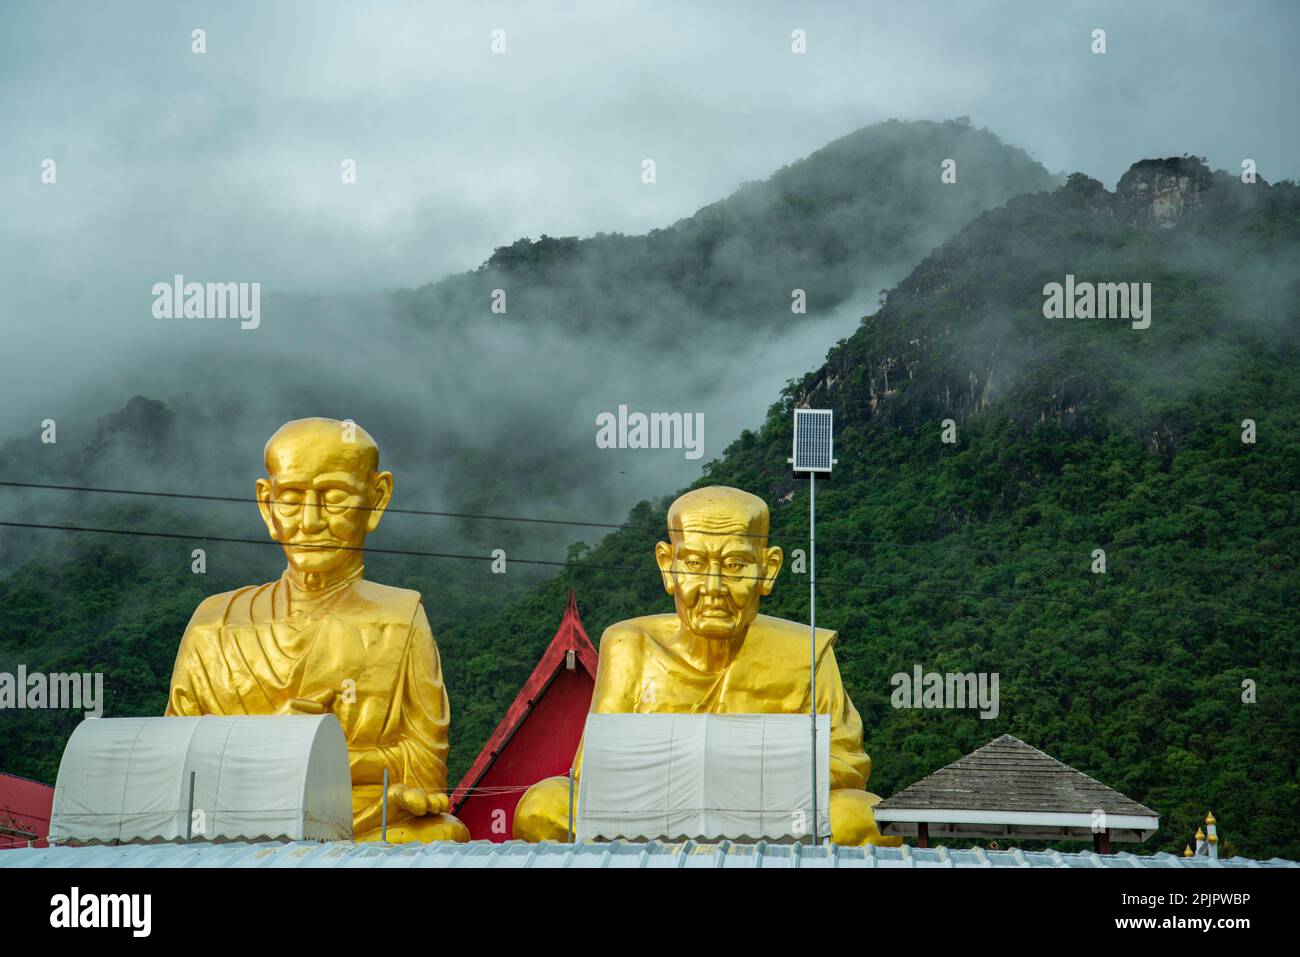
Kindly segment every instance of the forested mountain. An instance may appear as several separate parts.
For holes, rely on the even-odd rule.
[[[493,612],[548,573],[565,560],[572,527],[453,517],[484,514],[610,522],[646,494],[692,480],[701,464],[669,449],[652,458],[596,448],[596,414],[619,406],[700,411],[709,423],[704,449],[711,458],[746,424],[758,424],[772,393],[815,358],[932,248],[982,211],[1057,180],[1022,151],[965,122],[889,122],[859,130],[674,225],[644,236],[522,240],[497,250],[479,270],[422,288],[354,300],[269,295],[258,331],[202,341],[178,335],[183,352],[142,356],[143,368],[104,370],[121,388],[121,407],[108,413],[73,394],[49,394],[49,413],[57,422],[57,443],[43,444],[36,429],[0,444],[0,481],[224,496],[244,502],[0,488],[0,520],[194,535],[193,541],[1,528],[0,626],[0,668],[103,669],[108,677],[110,715],[159,713],[177,645],[190,612],[206,594],[275,578],[284,564],[277,548],[202,540],[203,535],[267,542],[251,496],[265,439],[285,420],[316,414],[355,419],[371,431],[396,478],[394,507],[441,515],[388,514],[367,563],[372,579],[422,590],[435,633]],[[6,714],[0,768],[52,781],[73,716]],[[512,555],[509,575],[486,575],[493,548]],[[506,315],[491,314],[489,291],[501,285],[510,291]],[[958,184],[939,185],[940,163],[958,161]],[[205,575],[191,574],[191,550],[201,545],[208,555]],[[807,290],[807,314],[790,313],[793,286]],[[380,555],[382,549],[467,556],[459,559]],[[717,352],[732,354],[736,366],[719,374]],[[664,341],[689,342],[663,363]],[[754,332],[737,338],[737,316]]]
[[[734,485],[764,496],[774,508],[773,540],[789,553],[807,543],[807,486],[789,474],[792,408],[805,405],[835,410],[837,469],[818,491],[818,623],[841,630],[838,652],[845,682],[863,718],[875,767],[871,787],[886,795],[1008,731],[1157,810],[1163,825],[1147,848],[1180,852],[1208,808],[1217,815],[1228,851],[1259,857],[1300,855],[1300,794],[1296,766],[1300,724],[1300,664],[1295,596],[1300,592],[1300,381],[1297,376],[1300,191],[1293,183],[1244,185],[1189,158],[1136,164],[1114,194],[1081,174],[1054,193],[1020,198],[983,216],[923,262],[822,366],[786,389],[760,430],[743,433],[697,483]],[[666,497],[634,508],[626,528],[576,553],[572,567],[502,614],[454,627],[444,635],[458,711],[456,768],[464,768],[549,638],[572,585],[592,635],[621,618],[671,609],[650,555],[665,522]],[[893,709],[891,675],[923,670],[999,673],[1002,709],[992,721],[961,711]],[[1151,282],[1151,326],[1136,330],[1129,320],[1044,318],[1044,287],[1070,274],[1085,282]],[[807,579],[784,572],[767,607],[771,614],[807,620]],[[1255,443],[1243,443],[1244,419],[1255,422]],[[942,442],[944,420],[953,420],[956,443]],[[1105,573],[1095,573],[1095,548],[1105,550]]]
[[[773,540],[790,553],[808,540],[806,484],[789,475],[792,408],[807,405],[835,409],[839,466],[818,489],[818,623],[841,630],[838,655],[875,763],[872,790],[886,795],[1008,731],[1155,809],[1163,827],[1147,847],[1179,850],[1211,807],[1227,849],[1255,857],[1300,856],[1300,671],[1294,596],[1299,590],[1300,382],[1296,378],[1300,189],[1295,184],[1243,184],[1190,158],[1137,163],[1113,193],[1079,173],[1053,192],[1031,192],[986,212],[925,258],[816,370],[790,383],[756,430],[745,430],[705,468],[697,484],[735,484],[765,497],[773,507]],[[205,577],[160,557],[150,540],[69,539],[22,564],[0,584],[0,668],[19,661],[48,670],[104,669],[109,676],[109,714],[160,713],[178,637],[202,595],[270,576],[275,551],[229,546]],[[670,609],[651,559],[675,482],[635,507],[624,528],[572,545],[564,571],[513,597],[494,590],[486,562],[456,573],[457,563],[378,555],[367,564],[375,580],[422,590],[437,634],[453,707],[452,779],[465,770],[550,639],[572,586],[593,637],[615,620]],[[605,257],[626,249],[632,264],[621,281],[635,285],[637,275],[651,276],[659,302],[691,303],[691,322],[762,323],[762,316],[727,308],[703,265],[744,261],[718,252],[743,235],[742,250],[784,250],[778,230],[752,228],[751,199],[783,195],[780,175],[672,228],[699,245],[678,259],[663,251],[675,241],[652,236],[509,246],[477,273],[406,295],[401,327],[417,338],[422,328],[454,328],[439,310],[527,276],[511,295],[529,324],[535,302],[558,304],[551,315],[568,337],[636,326],[617,303],[605,310],[572,308],[579,273],[596,276]],[[1000,674],[1001,711],[994,721],[970,712],[892,709],[890,676],[917,666],[938,671],[986,671]],[[1150,283],[1150,327],[1135,329],[1130,319],[1045,318],[1044,287],[1079,282]],[[7,722],[0,767],[52,781],[71,716],[24,716]],[[789,257],[770,259],[773,295],[788,316],[791,281],[783,266],[807,252],[826,290],[858,287],[840,271],[867,270],[842,257],[828,224],[813,241],[798,229],[787,238]],[[807,620],[808,580],[786,569],[765,610]],[[503,428],[494,439],[510,467],[541,470],[528,478],[563,484],[544,458],[509,458],[516,432]],[[711,375],[748,365],[780,340],[759,336],[753,353],[702,353]],[[155,527],[155,507],[120,506],[102,518],[117,527]],[[481,479],[468,467],[487,443],[450,457],[467,486]],[[956,188],[938,185],[938,162],[899,154],[925,167],[926,193]],[[210,529],[206,512],[175,513],[175,528]],[[0,474],[29,468],[30,453],[12,445]],[[673,275],[671,262],[693,263],[706,273],[697,283]],[[419,536],[400,527],[374,541],[381,548]],[[565,453],[563,430],[533,448]],[[398,461],[420,468],[423,457],[398,450]],[[1256,442],[1243,444],[1243,420],[1253,420]],[[1243,680],[1255,683],[1257,701],[1243,703]],[[245,516],[247,538],[260,534],[255,513]],[[1106,572],[1095,574],[1095,549],[1106,551]],[[610,293],[594,284],[585,295],[593,303]],[[400,414],[377,416],[400,432]]]
[[[496,250],[479,270],[411,290],[352,300],[268,294],[258,330],[226,337],[178,328],[141,355],[141,368],[104,369],[104,378],[123,383],[110,413],[70,392],[49,394],[47,414],[58,421],[58,444],[42,444],[37,428],[0,444],[0,479],[239,496],[251,488],[266,438],[287,419],[312,415],[354,418],[375,435],[396,478],[397,506],[451,512],[610,520],[644,496],[694,479],[700,464],[675,449],[648,457],[599,449],[595,442],[597,415],[619,406],[704,414],[703,457],[714,458],[742,428],[757,425],[774,392],[813,363],[927,253],[983,211],[1058,181],[1022,151],[967,122],[887,122],[857,131],[667,228],[646,235],[524,239]],[[393,517],[384,526],[390,546],[439,551],[507,547],[563,561],[566,539],[544,526]],[[98,520],[106,504],[128,503],[155,512],[164,502],[6,491],[0,499],[0,515],[40,513],[45,521]],[[185,504],[153,517],[162,525],[193,515],[211,534],[259,536],[259,522],[251,507]],[[29,556],[35,537],[12,532],[0,557],[1,575]],[[957,161],[957,183],[939,184],[943,160]],[[791,313],[794,288],[806,292],[807,313]],[[496,287],[506,292],[504,315],[490,311]],[[734,364],[719,368],[718,353],[730,354]]]
[[[669,227],[638,236],[602,233],[588,239],[545,236],[499,248],[477,271],[446,279],[400,296],[415,325],[441,327],[485,312],[495,288],[507,293],[507,310],[525,322],[558,322],[585,334],[624,330],[647,342],[673,341],[686,326],[743,324],[751,328],[790,323],[792,290],[805,290],[809,317],[826,316],[858,294],[873,306],[880,287],[897,281],[936,246],[981,213],[1017,195],[1046,189],[1060,182],[1022,151],[961,119],[941,123],[892,121],[864,128],[837,141]],[[950,160],[952,181],[940,188],[940,174]]]

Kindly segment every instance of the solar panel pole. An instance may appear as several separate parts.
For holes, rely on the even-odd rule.
[[[836,461],[833,457],[832,411],[828,410],[795,409],[794,414],[794,454],[790,461],[795,472],[805,471],[809,472],[809,521],[810,653],[810,715],[812,796],[812,839],[814,846],[821,844],[818,810],[816,666],[817,662],[815,612],[815,485],[817,472],[830,472]]]
[[[815,671],[816,667],[815,594],[815,489],[816,473],[810,470],[809,474],[810,488],[810,539],[809,562],[810,598],[810,697],[812,796],[812,828],[813,846],[820,845],[817,793],[818,789],[817,766],[816,691]]]

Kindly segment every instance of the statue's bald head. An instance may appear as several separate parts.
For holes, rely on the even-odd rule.
[[[710,486],[689,491],[675,500],[668,510],[667,523],[670,537],[676,543],[680,541],[683,530],[707,534],[738,534],[750,536],[756,549],[766,547],[769,530],[770,516],[768,506],[761,498],[739,489],[721,486]]]
[[[713,486],[693,490],[679,497],[668,509],[668,526],[671,542],[658,542],[654,550],[665,590],[672,595],[679,620],[688,632],[707,639],[728,640],[742,638],[758,613],[761,597],[770,594],[782,564],[782,549],[767,545],[770,517],[766,502],[754,495],[732,487]]]
[[[256,482],[258,506],[272,538],[283,545],[291,567],[303,576],[304,588],[320,587],[333,576],[348,574],[361,567],[364,537],[376,528],[392,494],[392,473],[378,471],[379,450],[371,435],[350,420],[307,418],[287,422],[267,441],[263,455],[268,476]]]
[[[279,428],[267,442],[264,451],[264,460],[268,475],[326,471],[345,471],[366,480],[378,470],[379,450],[373,438],[362,428],[349,420],[313,417],[290,421]]]

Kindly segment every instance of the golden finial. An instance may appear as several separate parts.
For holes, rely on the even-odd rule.
[[[1210,834],[1208,838],[1207,837],[1208,842],[1213,844],[1217,843],[1218,839],[1216,834]]]
[[[1189,846],[1185,845],[1185,849],[1183,853],[1183,856],[1188,858],[1194,856],[1193,852]]]
[[[1198,827],[1195,837],[1197,841],[1202,841],[1205,837],[1204,831]]]
[[[1206,825],[1214,825],[1217,823],[1212,813],[1213,812],[1208,812],[1205,821]]]

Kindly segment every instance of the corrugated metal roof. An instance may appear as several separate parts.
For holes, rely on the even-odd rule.
[[[0,852],[0,868],[303,867],[371,868],[376,867],[498,867],[511,868],[618,867],[863,868],[1042,867],[1051,868],[1215,868],[1300,867],[1300,863],[1276,858],[1269,860],[1185,858],[1165,853],[1151,855],[1075,853],[1012,850],[826,847],[769,844],[624,842],[569,844],[477,841],[466,844],[449,843],[392,845],[361,843],[168,844],[15,849]]]

